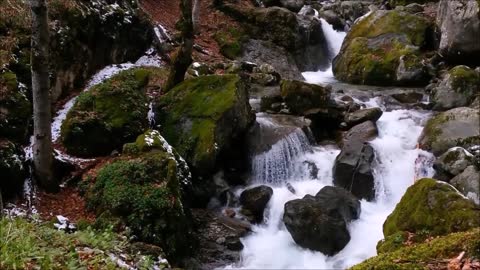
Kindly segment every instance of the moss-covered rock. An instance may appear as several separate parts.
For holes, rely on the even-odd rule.
[[[433,2],[437,2],[440,0],[389,0],[388,2],[392,7],[401,6],[405,6],[413,3],[422,4]]]
[[[247,86],[238,75],[209,75],[187,80],[177,86],[164,95],[160,97],[156,106],[158,112],[156,113],[157,121],[161,126],[161,131],[167,140],[187,161],[193,171],[200,175],[207,175],[213,172],[219,161],[219,157],[233,149],[238,149],[242,152],[241,146],[235,145],[236,141],[243,139],[243,135],[255,119],[248,102]]]
[[[424,49],[429,46],[429,35],[434,23],[423,17],[396,10],[377,10],[356,23],[346,37],[339,55],[334,59],[333,70],[336,77],[341,80],[352,83],[378,85],[425,85],[428,81],[428,77],[424,71],[422,64]]]
[[[220,52],[226,57],[230,59],[234,59],[240,56],[242,52],[242,43],[245,41],[246,37],[242,30],[238,28],[229,28],[225,31],[220,31],[214,34],[214,38],[220,47]]]
[[[17,145],[7,140],[0,139],[0,189],[2,193],[0,197],[7,199],[11,198],[18,194],[21,190],[26,176],[26,169],[24,165],[24,157],[22,149]]]
[[[465,232],[454,233],[434,239],[428,242],[406,246],[396,250],[382,253],[359,264],[351,268],[352,270],[393,269],[403,269],[407,270],[414,269],[431,269],[432,264],[437,269],[447,269],[448,262],[453,258],[458,256],[461,252],[465,251],[464,258],[480,258],[480,229],[476,228]]]
[[[480,209],[472,202],[464,197],[454,188],[446,183],[431,179],[425,178],[417,181],[413,186],[409,187],[407,191],[392,213],[388,217],[383,226],[383,230],[385,237],[404,231],[413,232],[418,232],[424,230],[428,231],[430,236],[443,235],[453,232],[464,231],[480,226]]]
[[[466,107],[461,107],[440,113],[428,120],[420,140],[420,143],[423,148],[430,150],[437,156],[442,154],[452,147],[459,146],[465,148],[480,144],[480,128],[478,124],[480,120],[478,110]]]
[[[0,137],[4,137],[19,142],[23,142],[26,140],[32,112],[31,104],[22,89],[19,89],[16,75],[9,71],[0,74]]]
[[[480,75],[474,70],[466,66],[456,66],[449,71],[436,88],[434,88],[432,95],[432,101],[434,104],[434,109],[441,110],[470,105],[479,94],[480,88]]]
[[[140,240],[160,245],[166,253],[169,261],[176,263],[182,258],[190,253],[193,242],[190,235],[191,227],[188,210],[183,205],[182,185],[189,182],[189,172],[184,170],[181,163],[167,147],[158,145],[154,149],[134,156],[123,156],[104,166],[99,170],[94,183],[86,195],[88,206],[96,211],[99,215],[119,217],[122,223],[128,226]]]
[[[124,71],[101,84],[95,86],[87,92],[83,92],[78,98],[62,125],[61,130],[62,141],[68,153],[85,157],[109,154],[113,150],[120,147],[126,142],[131,141],[144,131],[148,126],[147,115],[148,111],[147,102],[147,98],[145,92],[145,85],[148,83],[149,71],[145,69],[131,69],[133,70]]]

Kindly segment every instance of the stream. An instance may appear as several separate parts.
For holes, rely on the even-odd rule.
[[[327,256],[321,253],[302,248],[296,244],[282,221],[285,202],[302,198],[307,194],[315,195],[323,186],[333,186],[332,171],[336,156],[341,152],[336,145],[326,145],[320,146],[310,143],[303,129],[298,128],[273,145],[270,150],[252,157],[252,171],[249,188],[260,185],[269,185],[274,191],[265,211],[265,223],[253,227],[254,232],[241,239],[244,246],[238,262],[225,268],[260,269],[345,269],[376,255],[376,243],[383,238],[382,226],[387,217],[393,210],[407,189],[419,175],[433,177],[433,155],[415,147],[424,125],[431,113],[427,111],[408,109],[386,110],[381,98],[375,96],[363,101],[355,99],[366,107],[379,107],[385,112],[377,122],[379,133],[378,137],[370,142],[375,151],[374,171],[375,183],[375,200],[371,202],[361,199],[361,216],[348,225],[351,239],[345,248],[334,256]],[[326,21],[322,20],[323,31],[334,56],[339,52],[345,33],[335,31]],[[334,89],[338,82],[334,79],[331,67],[326,70],[307,72],[302,73],[308,83],[332,84]],[[282,128],[281,124],[269,120],[269,114],[257,113],[257,122],[261,127]],[[313,162],[319,170],[315,178],[310,175],[307,166]],[[416,162],[418,155],[424,156],[420,162]],[[293,187],[297,194],[289,191]]]

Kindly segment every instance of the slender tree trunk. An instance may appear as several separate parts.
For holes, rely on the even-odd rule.
[[[40,186],[49,191],[55,191],[58,187],[54,180],[52,171],[53,153],[51,138],[51,102],[49,90],[49,75],[48,71],[49,57],[48,53],[49,43],[48,20],[46,0],[30,0],[31,4],[32,18],[31,58],[32,85],[33,95],[34,138],[33,151],[34,176]]]
[[[182,44],[176,55],[174,57],[172,66],[170,70],[169,76],[164,88],[166,92],[176,85],[184,80],[185,73],[192,62],[192,58],[191,57],[193,48],[194,38],[193,28],[192,11],[192,0],[181,0],[180,4],[180,8],[182,13],[179,23],[181,30],[182,40]]]
[[[200,30],[200,0],[194,0],[193,5],[192,17],[193,23],[194,34],[198,34]]]
[[[0,219],[3,215],[3,201],[1,187],[0,190]]]

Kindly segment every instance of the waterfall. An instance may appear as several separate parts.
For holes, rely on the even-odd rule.
[[[330,62],[339,53],[344,39],[347,33],[343,32],[334,30],[332,25],[331,25],[325,20],[320,18],[321,23],[323,32],[326,39],[328,43],[329,53],[331,57]],[[336,81],[334,77],[333,72],[331,65],[328,69],[323,71],[320,70],[316,71],[308,71],[301,73],[307,82],[316,84],[321,83],[330,83]]]

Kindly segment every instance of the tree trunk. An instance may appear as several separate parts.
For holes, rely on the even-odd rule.
[[[192,11],[192,0],[181,0],[180,4],[180,8],[182,13],[179,23],[181,30],[182,40],[182,44],[180,48],[174,57],[172,66],[170,70],[169,76],[165,85],[164,92],[169,90],[184,80],[185,73],[192,62],[192,58],[191,57],[193,48],[194,38],[193,28]]]
[[[3,201],[1,187],[0,190],[0,219],[3,215]]]
[[[193,5],[192,18],[193,22],[193,26],[194,34],[198,34],[200,30],[200,20],[200,0],[194,0]]]
[[[52,171],[53,153],[51,138],[51,102],[49,90],[49,75],[48,71],[49,61],[48,48],[49,50],[49,35],[46,0],[31,0],[32,22],[31,54],[32,89],[33,93],[34,140],[33,151],[34,176],[39,185],[49,191],[54,191],[58,189],[58,185],[55,182]]]

